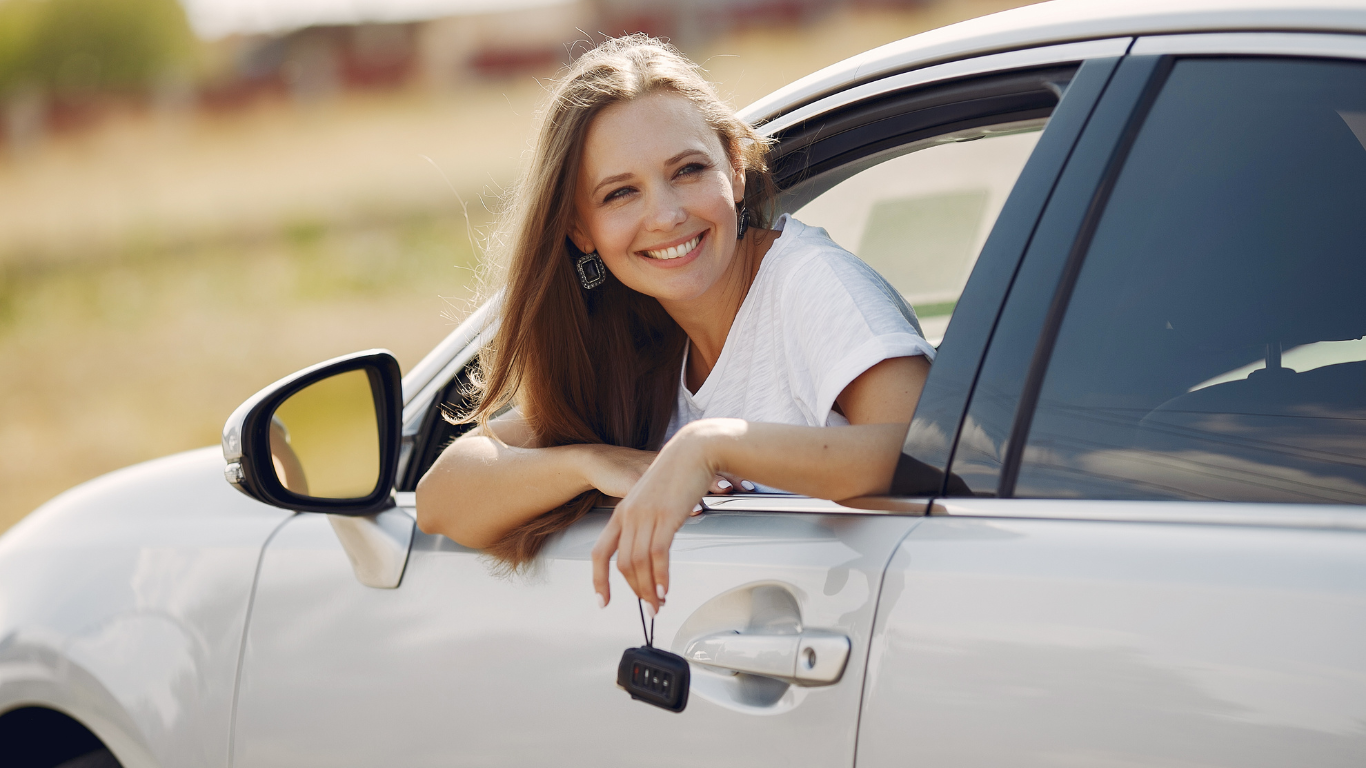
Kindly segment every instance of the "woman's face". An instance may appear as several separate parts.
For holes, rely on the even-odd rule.
[[[744,197],[744,173],[732,163],[716,132],[708,126],[689,99],[664,91],[604,109],[588,127],[575,198],[578,217],[570,235],[577,247],[586,252],[597,251],[613,275],[628,287],[667,303],[693,301],[721,284],[736,262],[736,204]]]

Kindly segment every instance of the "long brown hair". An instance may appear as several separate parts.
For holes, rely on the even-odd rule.
[[[688,98],[718,135],[731,160],[746,172],[745,204],[754,225],[768,227],[774,188],[765,160],[767,142],[723,103],[695,65],[672,46],[642,34],[608,40],[577,59],[555,83],[543,112],[534,150],[489,242],[491,261],[507,270],[501,279],[492,281],[502,292],[498,326],[493,341],[481,351],[480,372],[473,383],[473,408],[458,420],[475,421],[486,430],[489,419],[514,402],[543,447],[572,444],[601,443],[640,449],[659,449],[675,405],[686,336],[655,299],[629,289],[609,275],[605,284],[588,292],[580,286],[574,262],[581,255],[567,237],[575,217],[574,196],[585,138],[594,118],[605,108],[663,90]],[[485,551],[514,571],[530,562],[551,535],[572,525],[600,501],[600,493],[592,490],[517,527]]]

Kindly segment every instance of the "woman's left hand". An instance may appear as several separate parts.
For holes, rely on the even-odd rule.
[[[617,566],[635,593],[649,606],[651,618],[664,603],[669,584],[669,551],[673,537],[712,485],[719,471],[707,449],[714,439],[743,426],[746,422],[730,419],[705,419],[687,425],[663,448],[656,459],[615,510],[592,552],[594,586],[601,606],[610,600],[609,565],[612,554],[617,553]]]

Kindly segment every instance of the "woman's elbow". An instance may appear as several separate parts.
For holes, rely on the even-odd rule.
[[[449,514],[450,505],[446,504],[440,489],[441,479],[433,477],[434,472],[430,471],[420,478],[415,490],[416,522],[419,529],[426,534],[439,534],[452,538],[452,521]]]
[[[417,527],[425,534],[442,535],[463,546],[474,549],[484,549],[495,543],[498,538],[480,529],[468,515],[454,515],[450,504],[445,503],[429,479],[432,475],[428,473],[418,483],[415,494]]]

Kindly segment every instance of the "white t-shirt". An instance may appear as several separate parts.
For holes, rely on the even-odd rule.
[[[815,426],[848,425],[848,421],[832,408],[836,398],[857,376],[884,359],[922,354],[932,361],[935,351],[922,334],[913,310],[892,286],[869,266],[833,242],[824,229],[807,226],[784,214],[774,227],[782,232],[768,251],[730,329],[719,358],[704,383],[695,393],[689,391],[681,370],[678,401],[666,436],[695,419],[721,417],[741,418],[748,421]]]

